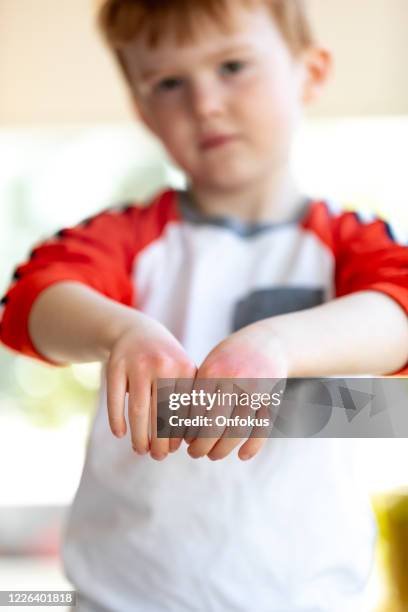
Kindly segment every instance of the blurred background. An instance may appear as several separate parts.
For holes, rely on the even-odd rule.
[[[0,0],[0,296],[5,292],[16,264],[25,259],[33,246],[62,227],[72,225],[106,207],[147,198],[164,185],[183,186],[184,177],[133,115],[127,90],[94,28],[96,0]],[[408,82],[406,75],[408,3],[404,0],[309,0],[317,33],[335,53],[335,70],[330,87],[308,116],[294,148],[294,168],[306,194],[342,200],[351,210],[371,211],[393,221],[400,236],[408,235],[406,172],[408,153]],[[62,571],[59,555],[61,530],[80,478],[100,375],[99,364],[74,365],[68,368],[52,368],[18,356],[0,346],[0,590],[71,588]],[[372,574],[367,611],[408,610],[408,454],[406,440],[361,440],[358,445],[361,486],[368,488],[380,527],[377,561]]]

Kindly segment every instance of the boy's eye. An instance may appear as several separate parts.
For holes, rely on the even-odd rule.
[[[244,68],[245,64],[244,62],[237,60],[231,60],[233,61],[228,61],[223,63],[221,66],[221,70],[226,73],[229,74],[234,74],[240,71]]]
[[[175,77],[169,77],[161,80],[154,86],[154,90],[158,92],[170,92],[179,89],[183,82],[183,79]],[[246,64],[242,61],[238,60],[231,60],[221,64],[221,70],[223,73],[228,75],[237,73],[243,70]]]
[[[155,88],[159,91],[171,91],[177,89],[180,85],[182,81],[181,79],[170,77],[172,78],[167,78],[162,80],[158,82]]]

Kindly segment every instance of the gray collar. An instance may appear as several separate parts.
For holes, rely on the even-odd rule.
[[[247,223],[239,220],[233,217],[225,216],[218,216],[206,215],[197,210],[194,205],[187,190],[176,190],[181,217],[186,221],[198,225],[211,225],[223,228],[228,229],[242,237],[251,237],[266,231],[278,229],[284,226],[295,224],[299,224],[306,215],[309,209],[312,199],[306,196],[302,197],[299,203],[299,207],[293,217],[287,221],[279,222],[251,223]]]

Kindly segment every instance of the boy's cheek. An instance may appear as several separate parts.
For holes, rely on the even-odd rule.
[[[247,94],[246,107],[252,106],[257,109],[258,115],[266,120],[273,120],[274,117],[283,119],[286,116],[291,116],[296,111],[296,107],[301,103],[301,99],[299,87],[296,79],[288,76],[284,78],[272,78],[266,74],[266,79],[261,82],[258,82],[257,86],[247,90]]]
[[[165,145],[166,146],[171,149],[177,149],[182,142],[185,145],[191,141],[193,137],[192,129],[185,117],[176,110],[161,108],[155,113],[156,119],[155,123],[156,127],[156,134]]]
[[[260,123],[262,123],[262,120],[272,128],[277,129],[291,127],[295,125],[298,114],[298,110],[296,104],[291,96],[287,96],[282,92],[271,92],[269,98],[265,97],[262,104],[258,110],[259,116],[261,118]]]

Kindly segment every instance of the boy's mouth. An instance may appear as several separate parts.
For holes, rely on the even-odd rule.
[[[206,150],[222,146],[237,138],[234,135],[212,134],[203,138],[200,142],[200,150]]]

